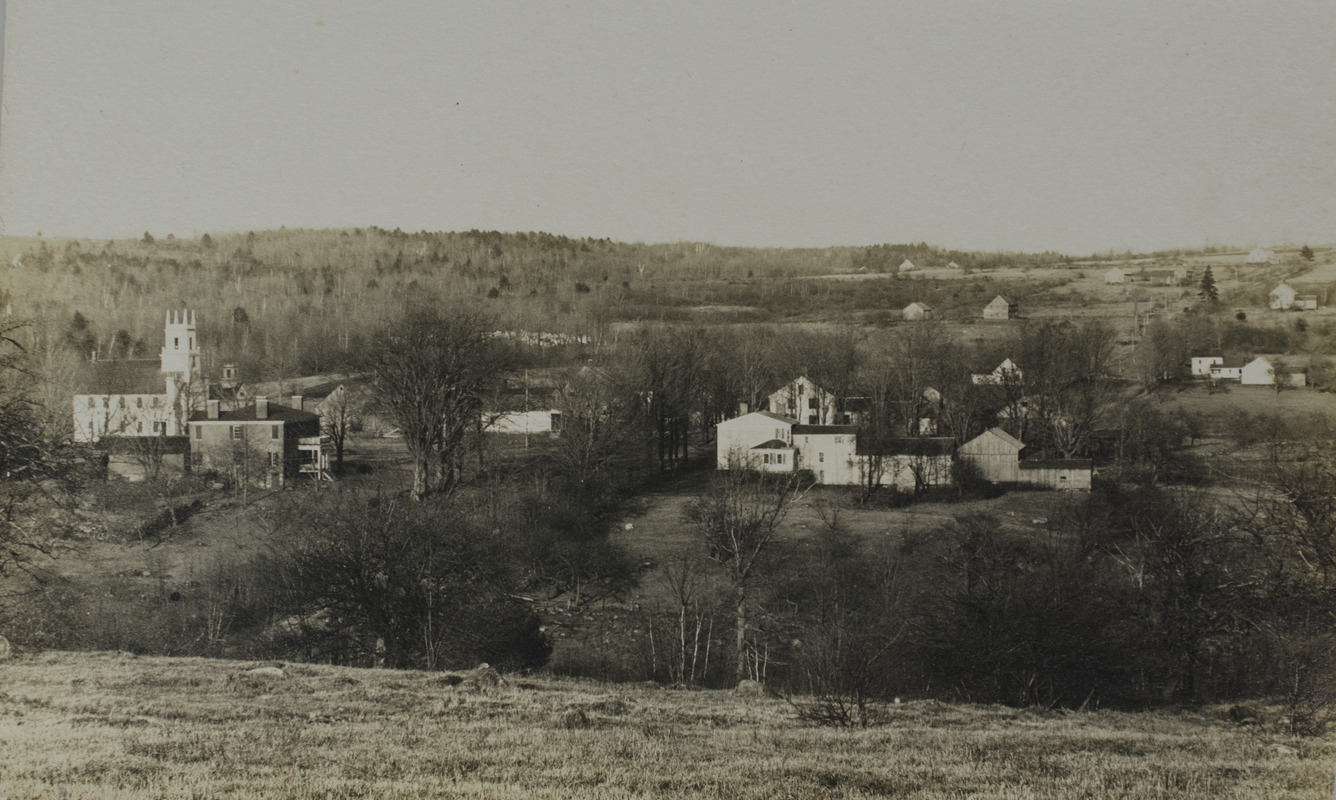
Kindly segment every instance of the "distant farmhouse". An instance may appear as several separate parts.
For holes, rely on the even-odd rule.
[[[1250,360],[1240,358],[1215,356],[1192,356],[1190,366],[1190,372],[1193,377],[1218,381],[1237,381],[1242,385],[1267,386],[1275,386],[1278,382],[1285,386],[1300,388],[1307,385],[1307,375],[1302,372],[1295,372],[1278,374],[1273,364],[1264,357],[1256,357]]]
[[[1245,259],[1245,263],[1252,264],[1266,264],[1273,263],[1277,260],[1275,254],[1270,250],[1262,248],[1256,248],[1247,255]]]
[[[908,321],[926,320],[933,318],[933,310],[926,304],[919,302],[912,302],[902,310],[903,318]]]
[[[1005,320],[1017,317],[1019,313],[1019,308],[1017,303],[1002,296],[998,295],[983,308],[983,318],[991,320]]]
[[[1002,362],[990,373],[978,373],[972,374],[972,383],[976,385],[997,385],[1022,383],[1023,375],[1021,369],[1008,357]]]
[[[1316,310],[1318,306],[1318,297],[1314,294],[1299,294],[1286,283],[1282,282],[1273,289],[1269,296],[1269,307],[1274,310]]]
[[[805,376],[800,376],[771,393],[766,399],[762,410],[811,425],[858,425],[861,421],[862,398],[850,398],[840,397],[818,385]]]
[[[912,271],[916,269],[916,266],[907,257],[899,266],[898,271],[903,272]]]
[[[947,266],[948,268],[953,269],[962,269],[961,265],[954,261],[950,261]]]

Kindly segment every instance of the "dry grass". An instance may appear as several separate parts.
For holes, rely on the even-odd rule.
[[[891,707],[883,725],[856,731],[816,728],[799,722],[785,702],[711,693],[513,677],[492,689],[452,687],[438,674],[287,665],[285,678],[251,678],[241,673],[252,664],[194,659],[147,659],[105,654],[47,653],[0,664],[0,796],[105,798],[266,797],[667,797],[1162,798],[1303,798],[1327,796],[1331,789],[1332,741],[1294,740],[1268,730],[1235,726],[1218,713],[1064,713],[919,703]]]

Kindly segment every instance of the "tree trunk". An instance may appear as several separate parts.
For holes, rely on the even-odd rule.
[[[428,492],[428,482],[431,469],[428,455],[424,453],[419,453],[414,456],[414,469],[412,495],[414,500],[420,501],[424,499]]]
[[[746,586],[739,586],[737,592],[735,613],[736,617],[735,643],[736,657],[736,680],[739,682],[747,678],[746,659],[747,602]]]

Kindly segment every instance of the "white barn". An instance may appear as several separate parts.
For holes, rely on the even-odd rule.
[[[932,308],[925,304],[920,302],[912,302],[902,310],[903,318],[908,321],[912,321],[932,319],[934,315]]]

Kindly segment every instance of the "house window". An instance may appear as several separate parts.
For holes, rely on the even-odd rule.
[[[138,433],[142,434],[143,430],[143,425],[142,421],[141,421],[137,423],[137,433]]]
[[[825,479],[824,470],[818,471],[818,483],[824,483]]]
[[[276,440],[280,438],[281,426],[275,425],[271,427],[271,439]]]
[[[136,397],[136,407],[143,409],[143,397]]]
[[[824,463],[824,452],[819,452],[818,457],[819,464],[820,463]]]
[[[275,452],[269,452],[269,466],[279,466],[281,463],[281,453]]]
[[[843,442],[843,437],[841,436],[838,436],[834,437],[834,443],[838,444],[842,444]]]
[[[87,407],[91,409],[95,407],[95,399],[90,396],[87,402]]]
[[[243,426],[230,426],[230,435],[233,440],[242,440],[244,435]]]
[[[154,408],[160,406],[161,402],[161,397],[156,395],[151,398],[151,404]]]
[[[152,422],[152,429],[155,434],[161,433],[165,433],[165,423],[160,421]]]
[[[179,338],[174,338],[174,347],[175,349],[179,349]]]
[[[122,396],[118,398],[118,408],[123,409],[125,408],[125,398]]]
[[[197,441],[202,439],[202,426],[193,426],[194,433],[194,437]]]
[[[763,455],[763,464],[767,464],[771,463],[771,457],[769,453]]]
[[[815,410],[819,409],[819,402],[817,398],[813,397],[814,398],[809,399],[808,406],[809,410]]]
[[[819,424],[819,420],[817,415],[809,415],[809,424]]]
[[[775,464],[784,464],[784,455],[781,453],[777,453],[775,456]]]

